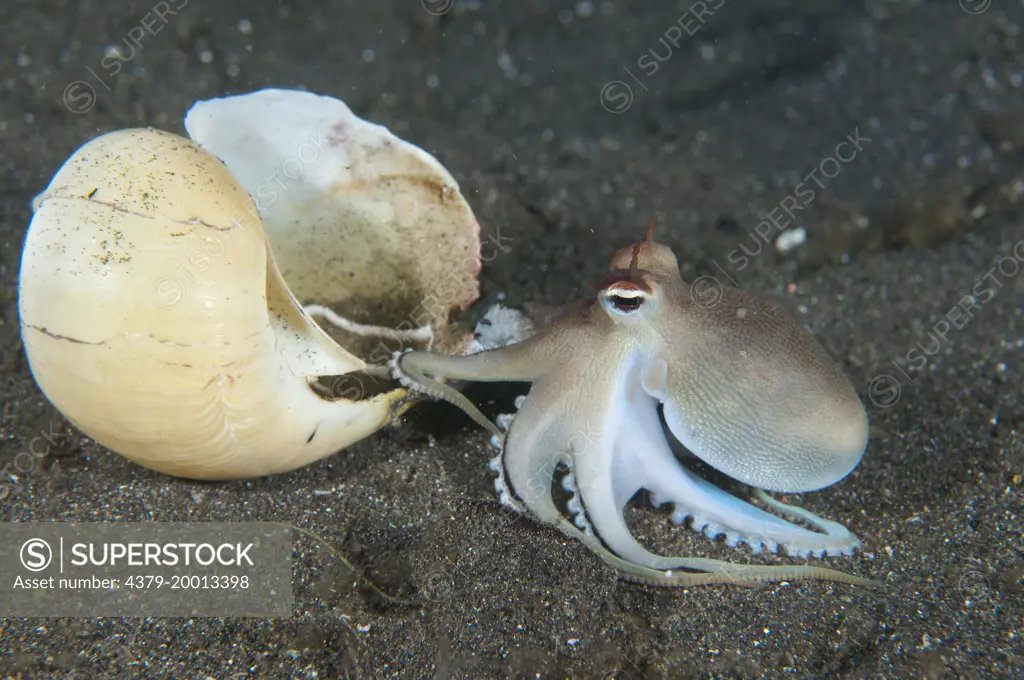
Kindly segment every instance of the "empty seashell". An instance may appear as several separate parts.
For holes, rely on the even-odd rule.
[[[385,127],[360,119],[340,100],[303,91],[267,89],[253,93],[198,102],[187,113],[184,123],[190,137],[225,162],[231,172],[252,195],[285,280],[301,304],[314,302],[339,306],[349,318],[408,331],[430,325],[443,331],[451,309],[464,309],[477,298],[480,263],[479,226],[450,173],[425,151],[392,135]],[[450,337],[442,331],[435,348],[454,351],[463,349],[471,334]],[[391,355],[377,343],[368,354],[373,363],[385,363]]]
[[[368,378],[366,361],[336,344],[303,310],[282,276],[254,201],[233,173],[245,174],[237,164],[231,168],[193,141],[151,128],[112,132],[86,143],[69,158],[35,202],[19,273],[19,309],[22,337],[30,368],[43,393],[74,425],[106,447],[142,465],[171,475],[199,479],[240,479],[288,471],[330,455],[381,428],[408,403],[405,392],[382,378],[376,393],[362,388],[337,397],[313,388],[326,377]],[[313,275],[337,265],[363,277],[362,264],[346,259],[350,249],[371,239],[380,259],[399,264],[410,250],[454,266],[479,254],[478,227],[449,174],[423,152],[408,145],[390,158],[377,158],[372,173],[365,168],[366,191],[348,191],[349,210],[332,223],[310,195],[316,227],[277,204],[272,223],[281,240],[292,238],[279,230],[289,227],[307,237],[284,255],[306,302],[342,302],[356,298],[369,307],[375,294],[389,300],[392,289],[382,277],[377,291],[356,290],[346,299],[337,277]],[[397,206],[408,198],[401,162],[419,162],[418,182],[452,183],[444,200],[462,219],[445,225],[446,234],[462,234],[454,256],[445,260],[443,248],[402,241],[389,230],[406,221],[383,210],[389,193],[377,181],[392,168],[390,186]],[[444,281],[421,270],[406,273],[414,297]],[[363,148],[406,144],[376,126],[376,140],[355,134]],[[363,220],[353,237],[350,220],[368,205],[381,207],[380,220]],[[461,286],[456,297],[467,301],[476,296],[475,276],[471,287]],[[334,152],[325,141],[317,161],[329,165]],[[447,308],[426,320],[443,329]],[[313,266],[302,269],[303,253],[309,253]],[[340,118],[358,120],[345,108]],[[330,187],[326,170],[317,177]]]

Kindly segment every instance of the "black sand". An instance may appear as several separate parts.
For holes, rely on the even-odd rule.
[[[1,463],[11,462],[42,429],[67,432],[29,475],[20,475],[0,504],[2,520],[275,520],[313,530],[399,602],[378,596],[309,538],[296,539],[296,606],[291,619],[0,619],[0,676],[15,678],[783,678],[1017,678],[1023,676],[1024,424],[1021,419],[1024,277],[1006,257],[1021,240],[1024,143],[1024,11],[1018,1],[844,2],[727,1],[700,27],[682,3],[462,2],[438,19],[416,2],[168,2],[181,7],[114,78],[100,66],[106,47],[117,44],[155,8],[149,3],[10,2],[1,7],[0,139],[3,153],[0,270]],[[487,435],[451,406],[433,403],[409,413],[404,423],[298,472],[247,483],[201,484],[171,479],[132,465],[72,430],[35,386],[19,344],[16,297],[19,254],[33,198],[76,147],[105,131],[146,124],[183,134],[182,115],[195,100],[267,87],[302,87],[341,98],[358,113],[434,153],[456,177],[488,234],[510,238],[509,250],[485,267],[479,312],[503,294],[507,304],[564,302],[586,294],[614,249],[637,238],[655,213],[688,278],[727,271],[743,288],[780,303],[807,324],[848,373],[869,409],[874,434],[860,468],[833,488],[789,499],[847,526],[865,542],[862,553],[829,564],[886,582],[882,591],[806,581],[752,591],[726,586],[661,591],[623,583],[587,549],[525,518],[510,523],[494,501]],[[816,167],[835,174],[797,216],[808,242],[783,255],[770,244],[741,271],[727,256],[742,243],[755,248],[755,227]],[[671,525],[664,514],[639,507],[628,514],[638,537],[658,552],[700,554],[742,562],[789,563],[789,558],[755,558]],[[922,368],[906,357],[918,344],[936,350],[927,333],[986,276],[994,295],[946,338]],[[628,83],[636,97],[623,113],[609,114],[598,95],[613,79]],[[87,112],[72,112],[61,99],[66,87],[78,79],[94,84],[97,99]],[[490,413],[507,409],[516,392],[508,387],[477,387],[468,393]],[[844,138],[857,132],[868,140],[849,162],[820,166]],[[626,104],[621,84],[604,92],[611,108]]]

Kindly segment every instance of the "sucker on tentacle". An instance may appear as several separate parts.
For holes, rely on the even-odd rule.
[[[777,308],[735,289],[723,289],[711,305],[680,279],[676,258],[648,232],[645,240],[618,251],[594,297],[571,305],[534,334],[459,357],[416,351],[396,355],[390,365],[392,374],[408,387],[454,403],[490,431],[501,453],[490,462],[501,503],[529,513],[588,546],[626,579],[660,587],[728,583],[750,586],[785,580],[824,579],[865,586],[877,582],[821,567],[733,565],[719,560],[654,555],[632,538],[623,515],[626,504],[640,489],[648,490],[653,506],[672,503],[671,521],[680,525],[692,517],[692,528],[711,538],[724,534],[730,548],[746,542],[753,553],[786,551],[792,557],[852,555],[860,543],[845,527],[769,497],[764,490],[791,493],[811,492],[840,481],[859,463],[868,442],[867,417],[851,383],[811,335]],[[517,400],[517,414],[498,417],[500,428],[442,379],[531,382],[529,394]],[[707,464],[754,488],[767,510],[730,495],[681,465],[670,447],[659,409],[672,436]],[[561,485],[569,495],[566,511],[556,506],[551,489],[559,465],[568,468]]]
[[[512,500],[512,493],[505,481],[502,466],[502,455],[504,440],[504,436],[491,435],[490,444],[500,452],[489,461],[488,467],[496,476],[494,484],[496,493],[501,504],[512,508],[518,512],[522,513],[526,510]],[[497,426],[506,433],[513,419],[515,414],[502,414],[496,417]],[[526,395],[517,398],[515,405],[518,409]]]
[[[446,400],[460,408],[470,416],[475,422],[491,432],[493,436],[501,437],[501,431],[488,419],[461,393],[449,386],[425,375],[418,375],[414,378],[405,372],[402,368],[399,360],[404,354],[409,353],[412,349],[405,349],[395,353],[388,365],[392,376],[405,388],[423,393],[438,399]]]

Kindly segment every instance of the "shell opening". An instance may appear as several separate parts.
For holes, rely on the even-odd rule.
[[[345,374],[320,376],[310,380],[310,387],[317,396],[326,401],[348,401],[353,402],[373,399],[402,387],[396,380],[378,375],[366,370],[357,370]]]

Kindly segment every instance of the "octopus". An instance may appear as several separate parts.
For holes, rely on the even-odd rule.
[[[775,499],[766,492],[801,493],[819,490],[843,479],[859,464],[866,450],[870,430],[865,410],[848,378],[809,332],[777,307],[735,288],[718,287],[710,297],[682,279],[676,257],[668,247],[653,240],[653,225],[643,240],[617,250],[594,296],[566,306],[534,334],[519,342],[464,355],[446,355],[424,350],[398,352],[390,363],[392,375],[407,387],[458,406],[491,433],[501,452],[491,463],[500,501],[583,542],[630,582],[673,587],[725,582],[750,586],[803,579],[824,579],[866,587],[878,582],[815,565],[739,565],[720,560],[653,554],[633,537],[623,516],[627,503],[645,489],[654,508],[673,503],[671,519],[714,538],[724,534],[729,547],[745,542],[753,553],[786,551],[793,558],[853,555],[860,542],[846,527]],[[529,382],[531,387],[502,431],[445,380]],[[726,476],[754,488],[759,506],[724,491],[681,464],[668,433],[676,443]],[[559,474],[568,498],[561,510],[552,491]]]

